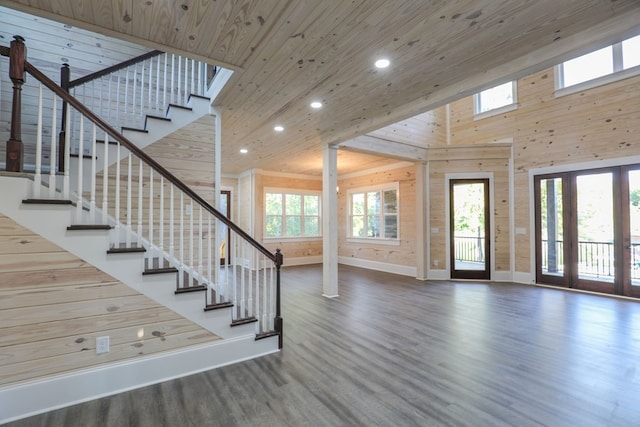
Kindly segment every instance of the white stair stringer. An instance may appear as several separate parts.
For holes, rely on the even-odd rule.
[[[122,130],[122,134],[139,148],[143,149],[157,141],[209,114],[210,110],[210,100],[191,95],[185,109],[175,105],[168,105],[166,117],[171,120],[164,120],[151,117],[147,118],[146,133],[127,129]],[[83,161],[83,182],[90,182],[91,176],[91,159],[87,157],[72,157],[71,162],[71,170],[77,170],[79,161]],[[104,144],[99,142],[96,146],[96,173],[102,172],[104,166]],[[117,157],[117,148],[115,144],[109,144],[107,148],[108,166],[114,165]],[[74,190],[77,186],[77,174],[70,174],[70,185]],[[89,141],[84,141],[84,154],[89,154]],[[127,150],[122,148],[119,156],[122,161],[127,155]]]
[[[99,366],[0,388],[0,424],[55,409],[206,370],[273,353],[278,351],[278,336],[255,340],[255,324],[231,326],[231,308],[204,311],[205,299],[203,292],[175,294],[176,278],[174,274],[142,275],[144,253],[106,254],[109,247],[109,232],[104,230],[67,230],[76,214],[74,205],[41,205],[23,204],[22,200],[30,198],[32,194],[33,182],[27,174],[0,173],[0,186],[4,200],[0,204],[0,212],[26,228],[36,233],[177,313],[223,338],[214,342],[169,352],[165,352]],[[58,390],[68,390],[64,394]]]

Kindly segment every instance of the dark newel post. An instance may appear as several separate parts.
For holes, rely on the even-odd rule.
[[[275,329],[279,335],[279,348],[282,349],[283,347],[283,320],[281,316],[281,289],[280,270],[283,263],[283,256],[280,249],[276,249],[276,304]]]
[[[16,35],[10,45],[10,53],[9,74],[13,84],[13,99],[10,138],[7,142],[6,151],[6,170],[13,172],[21,172],[23,168],[23,145],[21,137],[21,96],[22,86],[25,81],[25,71],[26,49],[23,37]]]
[[[65,130],[66,123],[67,105],[66,101],[63,101],[62,104],[61,125],[59,134],[58,149],[58,170],[63,173],[65,169],[65,156],[64,156],[66,140],[65,138],[66,128]],[[68,93],[69,92],[70,72],[69,64],[64,63],[61,68],[61,82],[60,86]]]

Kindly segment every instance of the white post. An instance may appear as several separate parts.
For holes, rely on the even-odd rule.
[[[108,154],[109,136],[105,133],[104,147],[103,154],[103,191],[102,214],[102,220],[103,224],[107,224],[108,206],[108,175],[109,177],[108,168],[109,165],[108,160]]]
[[[428,219],[427,202],[427,164],[424,162],[420,163],[416,163],[416,237],[416,254],[417,280],[426,280],[428,276],[429,263],[428,260],[429,257],[426,246],[428,240],[427,236],[428,230],[427,223]]]
[[[160,182],[159,213],[159,248],[161,255],[164,251],[164,178],[162,175],[160,178]]]
[[[173,260],[175,258],[174,235],[174,185],[170,182],[170,207],[169,230],[169,252]]]
[[[117,141],[116,150],[116,161],[115,184],[115,194],[114,207],[115,229],[113,234],[114,238],[113,243],[118,246],[120,242],[120,233],[121,229],[120,224],[120,199],[121,169],[120,154],[121,144]]]
[[[331,298],[338,297],[338,245],[337,241],[338,229],[338,205],[337,188],[338,184],[337,175],[337,147],[332,145],[326,145],[323,149],[323,204],[322,208],[323,214],[322,220],[323,226],[323,296]]]
[[[132,223],[131,219],[132,209],[132,155],[130,151],[128,152],[127,173],[127,200],[126,213],[127,217],[126,224],[126,235],[125,246],[130,249],[131,245]]]
[[[137,237],[137,246],[142,248],[143,228],[143,171],[143,163],[139,158],[139,167],[138,190],[138,195],[137,212],[138,216]]]

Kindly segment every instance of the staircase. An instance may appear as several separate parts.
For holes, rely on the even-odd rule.
[[[49,79],[20,56],[22,40],[15,40],[10,48],[0,48],[0,53],[23,65],[23,70],[10,69],[16,98],[22,85],[19,73],[28,72],[38,83],[37,127],[32,144],[27,144],[22,156],[19,115],[13,114],[11,137],[7,147],[7,169],[14,172],[0,175],[3,197],[0,212],[156,301],[223,338],[208,351],[199,356],[197,365],[204,369],[270,353],[282,347],[282,320],[280,316],[280,270],[282,254],[270,252],[144,152],[142,148],[209,113],[209,99],[204,93],[188,94],[171,86],[169,96],[149,83],[140,85],[154,105],[175,95],[183,104],[169,103],[163,115],[146,113],[142,107],[130,109],[145,118],[140,128],[121,125],[124,114],[99,116],[66,90]],[[100,76],[111,87],[129,86],[137,77],[117,71]],[[196,86],[193,79],[185,83],[188,73],[202,83],[201,68],[185,60],[186,68],[177,80],[187,90]],[[7,402],[27,401],[34,387],[26,386],[13,390],[9,400],[6,389],[0,393]],[[167,74],[168,57],[164,54],[164,67],[160,59],[147,69],[156,71],[156,83]],[[136,386],[125,382],[88,392],[96,396]],[[33,165],[33,173],[19,173],[25,158]],[[62,378],[48,387],[66,387],[68,379]],[[43,410],[61,404],[54,399],[42,404]],[[166,375],[144,379],[149,383],[165,379]],[[192,369],[188,366],[174,375],[183,375]],[[222,243],[228,256],[221,256]],[[90,93],[96,96],[94,83]]]

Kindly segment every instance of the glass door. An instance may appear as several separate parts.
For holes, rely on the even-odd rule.
[[[616,229],[617,225],[614,210],[614,171],[604,171],[599,173],[588,173],[580,174],[575,177],[575,207],[576,219],[572,224],[575,228],[575,243],[572,247],[574,253],[572,257],[576,262],[575,280],[576,288],[598,292],[613,293],[616,276]]]
[[[558,176],[546,177],[542,176],[535,179],[536,212],[536,259],[538,260],[536,272],[537,282],[552,284],[559,286],[568,286],[568,276],[565,262],[570,256],[569,251],[570,245],[565,245],[565,236],[569,233],[564,229],[568,223],[564,220],[565,206],[569,204],[569,187],[565,176]]]
[[[450,255],[451,277],[461,279],[490,279],[489,210],[489,179],[450,180],[450,232],[451,240],[450,245],[451,251]]]
[[[623,230],[629,230],[622,236],[623,244],[623,295],[635,297],[640,297],[640,170],[636,167],[625,167],[623,170],[622,188],[623,204],[627,208],[623,208]]]

